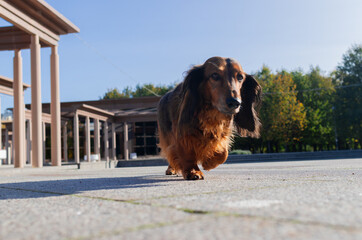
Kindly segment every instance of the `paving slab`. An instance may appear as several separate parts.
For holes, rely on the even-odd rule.
[[[362,159],[343,159],[337,160],[278,162],[231,164],[223,165],[205,174],[205,181],[184,181],[181,176],[164,176],[165,166],[103,169],[91,168],[77,170],[75,166],[16,169],[0,168],[0,239],[188,239],[192,238],[201,239],[362,239]]]

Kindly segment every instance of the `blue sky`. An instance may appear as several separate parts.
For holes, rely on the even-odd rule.
[[[237,59],[248,73],[256,72],[265,64],[273,70],[292,70],[300,68],[307,72],[311,65],[318,66],[328,74],[341,62],[342,55],[354,44],[362,44],[362,0],[256,0],[252,1],[236,0],[168,0],[135,0],[131,1],[119,0],[48,0],[46,1],[80,28],[79,36],[86,44],[73,34],[62,36],[59,46],[60,64],[60,91],[61,101],[97,100],[109,89],[115,87],[122,89],[127,86],[133,87],[143,83],[166,84],[182,81],[184,72],[194,64],[201,64],[209,57],[218,55]],[[42,52],[42,102],[50,102],[50,49],[44,48]],[[12,77],[13,51],[2,51],[0,55],[0,75]],[[24,82],[30,84],[30,51],[25,49],[22,53],[23,58]],[[13,98],[1,94],[2,109],[13,106]],[[25,102],[30,104],[30,89],[25,94]],[[0,26],[8,25],[4,21],[0,21]]]

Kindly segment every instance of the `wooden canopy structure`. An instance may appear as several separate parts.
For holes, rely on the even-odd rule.
[[[42,167],[43,164],[42,123],[41,82],[41,65],[40,52],[42,47],[51,47],[51,123],[52,165],[57,166],[61,165],[61,124],[59,86],[59,67],[58,44],[61,35],[80,32],[77,27],[43,0],[0,0],[0,17],[12,24],[12,26],[0,28],[0,50],[14,50],[14,108],[13,112],[14,116],[14,132],[13,139],[15,150],[14,163],[15,167],[23,167],[25,163],[25,115],[23,94],[22,71],[22,63],[21,50],[30,48],[31,56],[31,120],[32,142],[32,167]]]
[[[157,112],[157,107],[160,97],[141,97],[143,98],[115,99],[99,100],[91,101],[61,102],[61,114],[63,122],[63,141],[64,161],[67,162],[68,150],[67,139],[68,127],[67,122],[73,122],[72,132],[74,153],[72,154],[74,162],[79,163],[84,155],[89,162],[91,153],[98,155],[100,161],[102,154],[105,161],[120,159],[116,154],[116,149],[118,149],[122,159],[128,160],[130,152],[135,149],[132,142],[136,140],[128,134],[133,131],[133,136],[136,123],[152,123],[152,131],[156,130]],[[84,142],[85,150],[80,155],[80,138],[79,134],[80,128],[79,123],[84,122]],[[44,103],[42,106],[44,113],[50,113],[51,107],[50,103]],[[93,144],[91,144],[91,121],[93,124]],[[153,149],[157,149],[156,141],[150,146],[146,146]],[[155,131],[152,136],[147,135],[148,138],[156,139]],[[103,154],[100,153],[102,148]]]

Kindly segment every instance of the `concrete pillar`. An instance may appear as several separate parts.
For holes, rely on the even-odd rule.
[[[26,122],[26,137],[27,141],[26,148],[26,153],[27,153],[26,155],[27,161],[30,165],[32,163],[31,158],[31,122],[32,121],[28,120]]]
[[[118,159],[116,157],[116,138],[115,125],[113,122],[111,127],[112,127],[111,131],[112,129],[111,139],[112,137],[112,156],[113,160],[114,160]]]
[[[66,122],[63,126],[63,149],[64,161],[67,162],[68,162],[68,149],[67,140],[68,136],[67,131],[67,124]]]
[[[14,165],[16,168],[20,168],[24,167],[25,161],[25,141],[24,143],[25,137],[25,123],[24,100],[23,93],[22,70],[22,59],[20,50],[15,50],[14,63],[14,80],[13,84],[14,94],[14,108],[13,112],[14,116],[13,121],[13,140],[15,156],[14,161]]]
[[[39,35],[31,35],[31,96],[31,100],[32,122],[32,167],[43,167],[43,161],[42,153],[43,155],[42,134],[42,116],[41,93],[41,73],[40,54],[40,50]]]
[[[46,157],[46,126],[45,122],[42,122],[42,136],[43,152],[43,163],[45,163]]]
[[[109,149],[108,132],[108,121],[105,121],[103,125],[104,137],[104,157],[107,162],[109,161]]]
[[[94,119],[94,154],[97,154],[99,158],[99,162],[100,160],[100,134],[99,119]]]
[[[51,158],[52,166],[61,166],[61,112],[60,108],[59,85],[59,67],[58,46],[52,46],[51,49],[52,50],[51,57]]]
[[[86,151],[87,161],[90,162],[91,149],[90,134],[90,118],[87,116],[86,115],[85,122],[85,137],[86,147]]]
[[[73,121],[73,133],[74,139],[74,160],[76,163],[80,163],[79,152],[79,124],[78,113],[75,113]]]
[[[124,141],[124,159],[127,160],[129,159],[129,155],[128,140],[128,126],[127,122],[124,122],[123,125]]]

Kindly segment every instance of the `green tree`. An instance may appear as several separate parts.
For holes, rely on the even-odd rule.
[[[116,88],[110,89],[106,92],[102,98],[103,99],[108,99],[127,98],[139,97],[152,96],[161,96],[165,94],[169,91],[174,88],[176,84],[164,85],[160,85],[146,84],[142,85],[138,84],[133,91],[132,87],[128,87],[128,86],[121,91],[120,91]]]
[[[286,151],[294,150],[294,146],[300,142],[302,138],[306,120],[306,113],[303,104],[297,100],[296,88],[296,84],[294,84],[292,76],[285,71],[280,72],[275,75],[271,73],[269,69],[264,66],[261,71],[257,73],[258,79],[262,86],[265,93],[263,99],[263,104],[261,110],[261,119],[263,124],[262,139],[267,142],[268,151],[272,151],[271,144],[275,144],[275,151],[279,152],[281,144],[285,146]]]
[[[126,87],[126,88],[121,91],[123,92],[121,92],[116,88],[108,89],[108,90],[104,95],[102,99],[111,99],[126,98],[130,98],[132,95],[132,91],[130,87]]]
[[[362,54],[362,44],[358,45],[355,45],[344,54],[342,58],[342,63],[338,65],[336,70],[333,75],[334,80],[337,87],[337,94],[335,102],[335,114],[337,125],[337,131],[339,138],[341,148],[361,148],[362,132]]]
[[[304,150],[306,150],[306,144],[313,146],[316,151],[318,146],[320,151],[327,147],[329,150],[334,144],[334,129],[333,106],[333,101],[335,90],[331,77],[327,77],[323,75],[319,67],[311,67],[309,73],[305,74],[301,71],[294,71],[290,74],[293,76],[293,80],[297,87],[297,99],[304,104],[306,115],[306,125],[303,132],[303,136]]]
[[[132,95],[134,97],[153,96],[157,95],[160,96],[161,96],[167,93],[167,92],[175,87],[175,84],[165,85],[158,85],[156,86],[152,84],[148,84],[140,85],[138,84],[135,89],[135,90]]]

